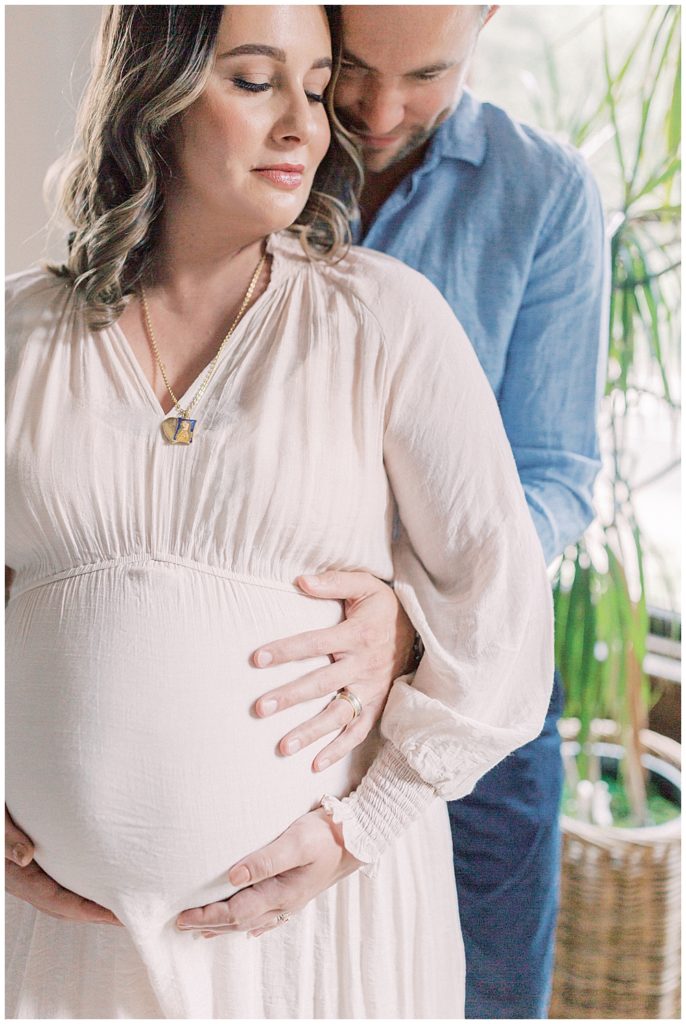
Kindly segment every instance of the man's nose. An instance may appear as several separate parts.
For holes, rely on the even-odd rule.
[[[380,136],[388,134],[401,124],[404,118],[404,103],[402,91],[394,85],[375,82],[368,83],[361,98],[360,111],[366,127],[370,134]]]

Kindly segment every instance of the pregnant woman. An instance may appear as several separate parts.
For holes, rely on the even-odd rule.
[[[82,109],[80,146],[65,178],[65,206],[76,228],[66,265],[58,273],[36,268],[10,279],[8,299],[7,553],[13,579],[7,614],[7,802],[11,817],[35,844],[36,861],[58,884],[112,911],[121,925],[64,922],[8,897],[8,1015],[23,1018],[452,1018],[462,1015],[464,969],[444,799],[465,795],[485,771],[539,731],[547,708],[552,667],[551,608],[545,567],[491,391],[463,332],[433,285],[392,258],[344,247],[346,207],[336,196],[352,197],[353,150],[330,123],[331,36],[324,7],[123,6],[106,9],[92,81]],[[254,716],[254,701],[265,690],[319,666],[325,659],[257,671],[250,656],[267,639],[340,622],[341,604],[308,598],[292,583],[301,572],[361,568],[390,581],[427,648],[415,676],[395,681],[380,726],[354,753],[318,775],[306,751],[284,759],[276,750],[284,722]],[[338,860],[329,885],[289,920],[265,920],[259,939],[238,931],[197,943],[175,923],[180,912],[231,896],[227,867],[308,813],[317,817]]]

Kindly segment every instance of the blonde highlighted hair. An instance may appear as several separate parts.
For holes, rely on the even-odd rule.
[[[169,130],[173,120],[202,94],[212,69],[223,6],[185,5],[112,5],[105,9],[94,53],[92,74],[79,109],[73,149],[50,171],[48,184],[57,194],[57,205],[73,226],[66,263],[49,269],[70,281],[93,329],[103,329],[122,313],[125,296],[134,292],[151,265],[167,186],[171,178]],[[334,5],[325,7],[332,36],[335,69],[327,94],[327,110],[333,131],[330,147],[316,174],[309,200],[291,230],[298,232],[303,247],[309,256],[331,260],[339,258],[350,243],[349,220],[354,213],[363,175],[355,147],[334,115],[332,98],[340,51],[340,7]]]

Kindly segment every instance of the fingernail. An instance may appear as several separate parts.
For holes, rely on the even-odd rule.
[[[13,858],[21,867],[30,862],[30,851],[28,847],[21,843],[16,843],[12,849]]]
[[[268,651],[259,651],[256,655],[255,660],[258,667],[265,667],[269,665],[273,660],[272,654]]]
[[[310,587],[313,588],[317,588],[322,585],[322,581],[316,576],[307,576],[307,575],[300,578]]]
[[[302,745],[300,740],[296,739],[292,739],[286,743],[285,748],[286,753],[289,755],[296,753],[300,749]]]
[[[277,701],[274,699],[270,699],[266,700],[260,700],[258,703],[258,707],[261,715],[267,716],[275,712],[277,708]]]
[[[324,758],[317,761],[315,767],[316,770],[319,771],[323,770],[329,766],[331,762],[330,763],[329,759]]]
[[[250,874],[248,868],[244,865],[231,869],[229,875],[229,879],[233,885],[239,885],[247,883],[250,879]]]

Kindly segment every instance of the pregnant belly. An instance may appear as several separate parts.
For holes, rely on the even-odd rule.
[[[326,663],[326,658],[258,671],[249,660],[256,647],[277,637],[334,624],[342,617],[339,603],[309,599],[291,591],[153,561],[135,565],[121,565],[43,585],[13,599],[8,608],[7,651],[7,800],[11,815],[35,842],[37,863],[61,884],[108,907],[125,920],[131,908],[170,918],[182,909],[228,897],[234,890],[227,881],[227,870],[237,859],[277,837],[295,818],[316,806],[325,792],[341,795],[353,788],[371,758],[374,740],[320,775],[311,771],[312,749],[284,759],[275,749],[281,735],[328,703],[328,697],[261,721],[251,710],[260,693]]]

